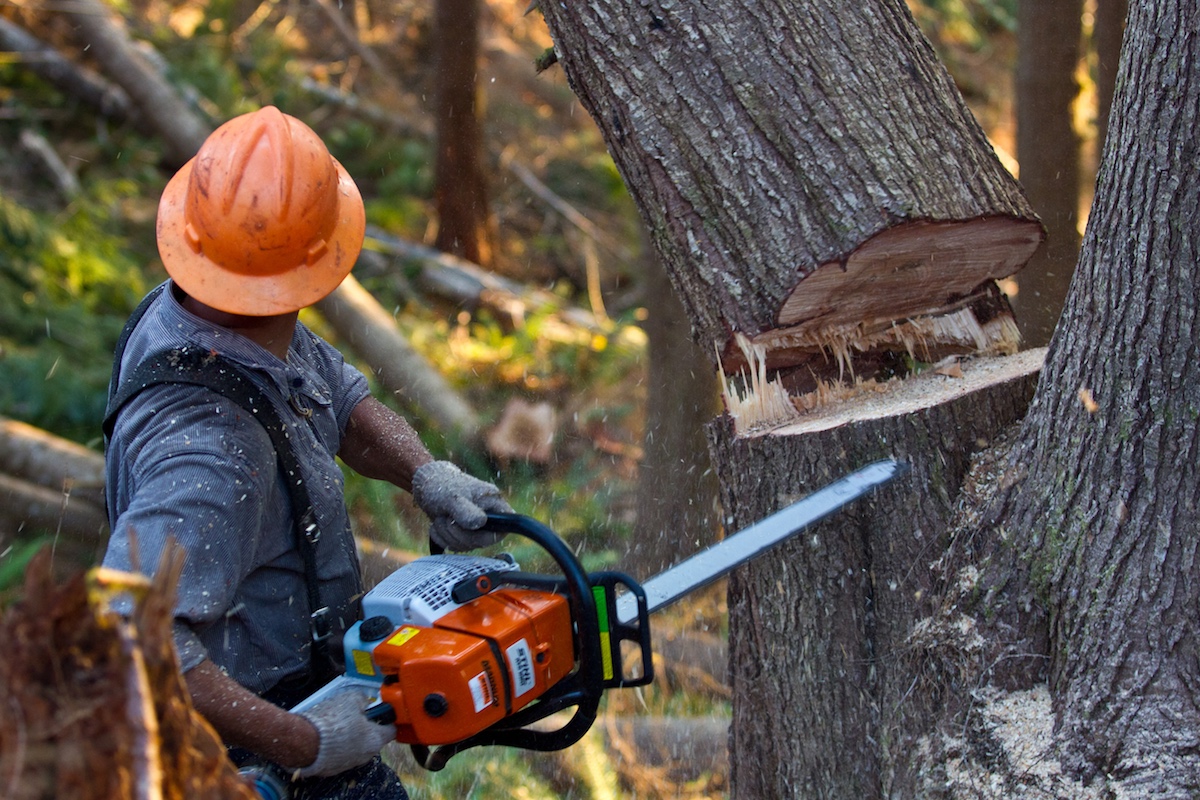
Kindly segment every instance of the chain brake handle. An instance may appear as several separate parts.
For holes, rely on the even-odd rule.
[[[514,572],[496,573],[497,582],[555,590],[567,597],[574,626],[576,669],[528,706],[463,741],[432,747],[414,744],[410,747],[417,762],[430,771],[440,771],[454,755],[476,746],[497,745],[544,752],[564,749],[581,739],[593,725],[603,692],[608,688],[642,686],[654,680],[646,593],[631,577],[615,571],[587,574],[573,552],[550,528],[535,519],[517,514],[489,514],[483,530],[499,533],[515,533],[531,540],[552,557],[563,574],[559,579]],[[616,598],[620,589],[638,597],[638,619],[621,624],[616,613]],[[552,731],[530,729],[526,726],[572,706],[576,709],[569,721]],[[621,643],[634,642],[640,651],[641,675],[626,676]]]

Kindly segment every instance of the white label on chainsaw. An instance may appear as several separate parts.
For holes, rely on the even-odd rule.
[[[475,708],[475,712],[479,713],[493,704],[494,700],[490,685],[484,673],[480,673],[468,681],[469,688],[472,696]]]
[[[518,697],[535,687],[534,665],[531,651],[525,639],[521,639],[506,650],[506,654],[514,686],[514,697]]]

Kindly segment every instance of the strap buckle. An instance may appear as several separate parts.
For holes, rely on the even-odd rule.
[[[310,506],[303,513],[300,520],[300,527],[306,540],[310,544],[315,545],[321,539],[321,531],[318,524],[312,507]]]
[[[318,609],[310,614],[310,625],[312,640],[317,643],[324,642],[330,638],[332,631],[331,611],[328,606]]]

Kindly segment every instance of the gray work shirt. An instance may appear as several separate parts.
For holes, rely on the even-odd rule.
[[[154,571],[165,543],[173,538],[186,552],[175,614],[175,640],[185,672],[207,658],[253,692],[264,693],[283,679],[305,673],[309,663],[311,639],[303,560],[296,548],[291,504],[270,438],[261,424],[235,403],[202,386],[163,383],[138,393],[120,413],[106,452],[107,494],[113,529],[104,564],[122,570]],[[328,344],[298,322],[285,362],[245,337],[200,319],[183,308],[170,282],[131,334],[120,368],[126,374],[153,352],[185,346],[209,349],[242,366],[275,407],[287,426],[322,534],[316,550],[322,602],[335,610],[335,635],[352,623],[362,583],[343,494],[343,477],[336,458],[352,409],[369,394],[365,377]]]

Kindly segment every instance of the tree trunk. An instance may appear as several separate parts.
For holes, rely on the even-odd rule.
[[[438,0],[434,13],[434,42],[436,63],[435,108],[437,135],[437,154],[435,166],[435,203],[439,226],[435,245],[441,250],[485,266],[491,263],[492,252],[486,184],[480,160],[481,140],[476,100],[479,44],[479,0]]]
[[[941,576],[932,567],[950,540],[950,520],[973,453],[989,445],[1022,416],[1033,392],[1042,351],[1029,351],[1012,357],[975,360],[962,365],[962,378],[928,373],[823,409],[761,435],[740,436],[727,418],[713,427],[714,462],[722,479],[722,502],[734,529],[746,526],[854,468],[886,456],[901,459],[913,467],[907,476],[803,534],[771,556],[753,562],[730,578],[730,676],[734,694],[732,795],[739,798],[844,798],[913,797],[918,777],[909,756],[940,714],[940,686],[930,686],[922,664],[908,657],[915,623],[931,614]]]
[[[867,415],[869,396],[801,415],[774,371],[787,344],[775,327],[803,328],[807,319],[788,302],[818,303],[825,289],[811,276],[915,219],[896,213],[886,192],[858,192],[869,183],[912,187],[911,207],[930,208],[967,196],[994,209],[969,216],[1005,222],[1009,233],[1028,230],[1028,214],[996,211],[1001,192],[978,177],[943,195],[941,176],[980,161],[971,137],[922,141],[930,108],[948,108],[907,46],[891,46],[912,24],[892,3],[805,7],[820,24],[794,25],[771,3],[656,8],[595,0],[544,7],[562,68],[598,122],[704,342],[738,346],[754,369],[746,391],[726,390],[731,415],[712,429],[724,505],[735,525],[744,524],[868,458],[898,455],[913,464],[912,476],[798,538],[778,557],[755,563],[730,579],[734,792],[737,797],[1018,796],[1194,796],[1200,789],[1198,675],[1194,618],[1200,599],[1194,531],[1200,524],[1196,461],[1200,438],[1200,370],[1191,354],[1200,329],[1195,298],[1200,182],[1194,169],[1200,86],[1200,10],[1183,0],[1139,1],[1131,11],[1107,154],[1079,273],[1028,418],[1016,427],[1033,384],[1035,354],[967,362],[954,384],[1006,363],[1018,365],[1009,376],[951,398],[918,391],[928,372],[900,384],[920,397],[907,412],[886,385],[884,414]],[[823,321],[870,318],[892,297],[905,314],[918,291],[862,282]],[[1036,685],[1040,663],[1046,672],[1062,750],[1053,749]],[[740,413],[771,407],[795,421],[755,430]],[[895,110],[901,117],[879,127],[877,149],[856,121]],[[1037,236],[1013,236],[1022,245],[980,260],[992,265],[1027,254]],[[855,50],[848,41],[866,18],[874,22],[873,49]],[[930,151],[937,162],[924,182],[907,178]],[[891,81],[871,80],[881,63],[892,64]],[[780,158],[808,147],[826,159]],[[851,258],[840,281],[851,284],[858,273]],[[1092,788],[1071,781],[1072,775],[1095,778]],[[840,70],[840,53],[859,53]],[[968,455],[985,447],[970,473]],[[836,130],[825,111],[842,112]],[[876,101],[885,85],[891,104]]]
[[[1033,558],[1024,584],[1048,614],[1050,686],[1066,766],[1084,777],[1106,776],[1127,796],[1194,797],[1200,789],[1200,710],[1195,687],[1200,684],[1195,618],[1200,599],[1196,529],[1200,529],[1200,367],[1194,355],[1200,329],[1197,306],[1197,265],[1200,261],[1200,176],[1194,168],[1200,124],[1200,8],[1188,0],[1131,3],[1112,122],[1078,274],[1047,360],[1043,382],[1009,466],[1007,482],[1016,486],[996,524],[1017,535],[1016,547]]]
[[[1020,164],[1020,179],[1033,206],[1046,224],[1048,241],[1018,278],[1019,292],[1014,303],[1026,342],[1040,346],[1048,342],[1062,309],[1079,251],[1078,217],[1080,144],[1073,125],[1073,104],[1080,90],[1075,76],[1079,61],[1081,29],[1082,0],[1049,3],[1044,0],[1020,0],[1018,9],[1017,126],[1017,157]]]
[[[601,129],[685,304],[700,345],[721,350],[723,375],[749,365],[745,386],[726,379],[727,416],[710,435],[728,524],[739,528],[868,460],[891,455],[913,463],[913,476],[731,579],[731,676],[734,690],[733,787],[737,797],[872,797],[913,788],[917,780],[907,756],[941,711],[937,693],[912,694],[920,666],[905,659],[910,630],[930,609],[938,576],[929,569],[949,539],[949,519],[972,454],[1021,417],[1032,391],[1040,353],[946,365],[904,382],[794,395],[804,373],[832,379],[871,363],[872,351],[879,361],[938,361],[949,352],[1008,352],[1016,347],[1010,312],[992,280],[1020,268],[1041,240],[1041,227],[901,3],[691,4],[648,11],[629,2],[545,5],[560,64]],[[767,434],[760,427],[791,420]]]
[[[768,366],[803,366],[802,374],[838,375],[840,365],[825,356],[828,345],[839,351],[905,349],[897,340],[921,340],[931,361],[945,355],[949,329],[979,323],[988,346],[1013,347],[1012,325],[986,323],[1009,318],[1008,307],[965,320],[981,295],[993,309],[992,279],[1017,271],[1040,242],[1041,230],[1030,207],[1004,169],[903,3],[891,0],[848,6],[830,0],[801,4],[776,2],[671,4],[653,9],[625,0],[592,0],[586,3],[542,4],[559,60],[575,92],[599,126],[705,348],[718,344],[730,364],[740,359],[735,332],[766,346]],[[920,320],[952,314],[957,325],[937,325]]]
[[[637,516],[633,540],[624,558],[626,570],[647,577],[713,543],[717,534],[720,516],[717,506],[717,482],[707,450],[704,427],[719,407],[718,385],[708,355],[691,340],[688,320],[665,271],[649,253],[643,257],[649,318],[644,326],[648,340],[646,421],[642,449],[644,454],[638,468]]]

